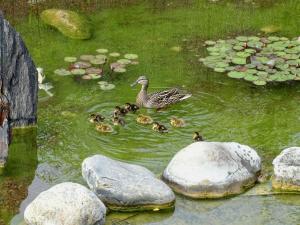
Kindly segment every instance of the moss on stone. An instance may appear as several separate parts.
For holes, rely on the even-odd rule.
[[[61,33],[70,38],[75,39],[87,39],[91,38],[92,32],[91,25],[89,21],[83,16],[73,11],[68,10],[52,9],[47,9],[42,12],[40,16],[43,22],[58,29]]]

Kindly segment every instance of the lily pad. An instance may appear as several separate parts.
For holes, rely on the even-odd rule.
[[[206,42],[205,40],[205,45],[215,45],[217,43],[215,41],[207,40]]]
[[[96,74],[101,75],[103,72],[104,71],[100,68],[96,68],[93,67],[86,69],[86,73],[89,74]]]
[[[93,78],[89,75],[83,75],[81,78],[84,80],[91,80]]]
[[[71,72],[63,68],[61,69],[57,69],[53,72],[57,75],[62,76],[66,76],[71,75]]]
[[[126,65],[131,63],[131,60],[127,59],[119,59],[117,62],[121,64],[122,64]]]
[[[94,55],[81,55],[80,58],[80,60],[85,61],[90,61],[96,58],[95,57]]]
[[[113,52],[109,54],[109,56],[114,57],[119,57],[120,55],[121,54],[117,52]]]
[[[108,52],[108,50],[106,49],[98,49],[95,51],[101,54],[109,53]]]
[[[258,80],[258,77],[254,75],[250,74],[247,75],[243,78],[248,81],[254,81]]]
[[[86,72],[86,70],[84,69],[72,69],[71,72],[73,75],[84,75]]]
[[[118,73],[122,73],[126,72],[126,69],[122,67],[118,67],[114,69],[114,72]]]
[[[138,55],[136,54],[125,54],[124,57],[126,59],[133,60],[138,58]]]
[[[248,62],[246,62],[246,58],[236,57],[232,59],[232,63],[240,65],[244,65]]]
[[[75,63],[72,65],[73,68],[78,69],[86,69],[92,66],[91,65],[91,64],[87,62],[84,62],[80,61]]]
[[[239,79],[245,77],[246,73],[244,72],[243,72],[232,71],[228,73],[228,76],[232,78],[236,78]]]
[[[131,61],[131,65],[138,65],[139,63],[139,61],[133,60]]]
[[[214,71],[217,72],[221,72],[221,73],[226,71],[226,69],[222,67],[218,68],[214,68]]]
[[[107,85],[109,83],[106,81],[101,81],[97,82],[99,85]]]
[[[94,57],[97,59],[101,59],[105,61],[106,59],[107,61],[107,56],[102,54],[99,54]]]
[[[97,74],[89,74],[87,75],[91,77],[91,79],[100,79],[101,77],[101,75]]]
[[[266,85],[266,81],[262,80],[257,80],[253,81],[253,84],[260,86],[262,86]]]
[[[105,83],[107,84],[102,84],[100,85],[100,89],[106,91],[111,90],[115,88],[115,85],[113,84]]]
[[[102,59],[95,58],[97,59],[94,59],[90,61],[92,63],[90,64],[97,65],[102,65],[106,63],[106,60]]]
[[[64,60],[66,62],[73,63],[77,61],[77,57],[65,57]]]

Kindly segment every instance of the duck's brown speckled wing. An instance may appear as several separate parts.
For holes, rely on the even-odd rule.
[[[178,88],[175,88],[171,89],[159,92],[156,92],[149,95],[149,99],[148,103],[158,108],[162,108],[166,106],[177,102],[181,100],[186,94],[181,93],[181,92]]]

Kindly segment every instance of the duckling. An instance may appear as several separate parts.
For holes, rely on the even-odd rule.
[[[180,118],[173,117],[172,119],[171,117],[170,124],[174,127],[181,127],[185,126],[185,121],[182,119],[178,119]]]
[[[162,133],[167,133],[168,131],[168,130],[165,126],[158,123],[159,122],[154,122],[153,125],[152,129],[157,132]]]
[[[128,113],[128,110],[119,106],[116,106],[113,113],[113,117],[124,116]]]
[[[149,116],[143,115],[144,114],[139,114],[136,119],[137,123],[144,124],[144,125],[148,125],[153,123],[153,119]]]
[[[203,137],[198,133],[200,132],[194,132],[193,139],[195,142],[199,142],[204,141]]]
[[[112,121],[113,119],[113,125],[118,126],[118,125],[125,126],[125,120],[123,118],[117,117],[113,117]]]
[[[109,133],[113,132],[113,128],[108,124],[100,123],[96,125],[96,130],[102,133]]]
[[[125,105],[125,109],[130,112],[135,112],[140,109],[139,108],[137,105],[129,103],[126,103]]]
[[[99,123],[104,121],[105,119],[105,117],[100,114],[96,113],[94,113],[90,115],[90,117],[89,121],[92,123]]]

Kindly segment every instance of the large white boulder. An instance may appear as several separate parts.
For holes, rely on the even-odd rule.
[[[104,205],[92,191],[79,184],[67,182],[59,184],[40,194],[37,197],[25,210],[24,215],[25,222],[29,225],[103,225],[105,222],[106,209]]]
[[[144,167],[117,161],[101,155],[95,155],[84,160],[82,164],[82,174],[89,186],[97,195],[110,209],[120,211],[130,211],[153,210],[163,209],[173,207],[175,200],[175,196],[172,190],[163,182],[155,177],[153,173]]]
[[[214,198],[223,197],[229,195],[238,194],[242,192],[246,189],[254,185],[257,180],[257,177],[261,169],[261,160],[256,151],[248,146],[233,142],[195,142],[178,152],[173,158],[163,173],[163,180],[171,186],[173,190],[184,195],[195,198]]]
[[[291,148],[284,149],[273,161],[274,171],[274,175],[272,181],[272,185],[274,189],[278,189],[290,191],[300,191],[300,147],[289,147]]]

